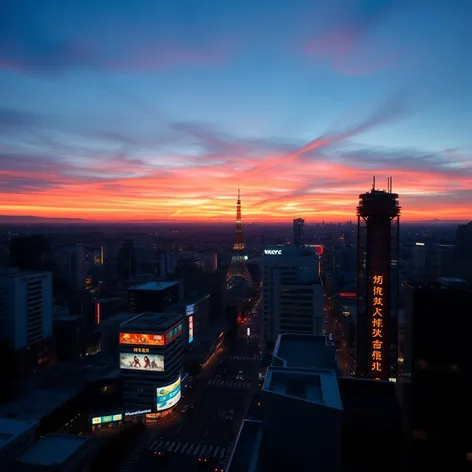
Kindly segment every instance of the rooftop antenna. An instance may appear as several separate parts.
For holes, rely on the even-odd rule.
[[[240,187],[238,183],[238,200],[240,200]]]
[[[375,176],[373,176],[373,183],[372,190],[375,190]]]

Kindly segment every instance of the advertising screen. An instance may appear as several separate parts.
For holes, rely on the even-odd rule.
[[[119,338],[119,343],[127,345],[136,345],[159,346],[165,346],[165,340],[163,335],[152,334],[134,333],[120,333]]]
[[[165,387],[159,387],[156,389],[157,397],[157,412],[162,411],[170,408],[177,404],[181,397],[181,379],[179,375],[178,380],[172,384]]]
[[[95,425],[103,424],[122,421],[124,415],[120,414],[115,414],[117,415],[112,415],[97,417],[93,417],[92,420],[92,424]]]
[[[194,329],[193,324],[193,316],[189,316],[188,319],[188,342],[191,343],[193,342],[194,335],[193,330]]]
[[[167,333],[165,337],[165,343],[168,344],[172,341],[178,336],[182,334],[182,324],[179,324],[179,325]]]
[[[195,305],[193,304],[189,305],[187,305],[186,308],[186,316],[190,316],[190,315],[194,314]]]
[[[120,355],[120,368],[123,369],[135,370],[152,371],[157,371],[164,372],[164,356],[160,355],[153,354],[131,353],[125,353],[121,352]]]

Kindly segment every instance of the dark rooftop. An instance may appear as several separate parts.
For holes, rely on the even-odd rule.
[[[319,336],[299,334],[281,334],[278,338],[274,349],[273,360],[273,365],[291,368],[322,369],[336,369],[335,352],[336,348],[334,343],[326,336]]]
[[[262,421],[244,420],[239,431],[236,441],[236,445],[226,469],[229,472],[246,472],[251,471],[256,472],[258,463],[260,446],[262,439]]]
[[[144,329],[149,330],[157,330],[161,331],[170,328],[177,323],[182,320],[182,315],[174,313],[142,313],[121,324],[122,328],[128,331],[135,331]]]

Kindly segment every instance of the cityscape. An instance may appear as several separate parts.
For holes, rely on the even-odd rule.
[[[26,2],[21,6],[7,0],[0,36],[0,126],[0,434],[0,470],[7,472],[132,472],[154,470],[171,472],[380,471],[406,472],[440,464],[452,471],[472,470],[472,351],[467,333],[472,326],[472,162],[470,87],[463,79],[472,71],[469,55],[471,4],[458,7],[421,2],[354,0],[243,3],[205,2],[198,7],[188,0],[160,4],[153,2]]]

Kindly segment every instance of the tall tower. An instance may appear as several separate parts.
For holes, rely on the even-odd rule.
[[[304,245],[304,219],[300,218],[293,220],[293,236],[294,246],[299,247],[303,247]]]
[[[236,278],[244,279],[249,285],[252,285],[252,278],[247,268],[243,252],[245,247],[243,235],[241,213],[241,208],[240,191],[238,187],[237,211],[236,216],[236,234],[235,243],[233,246],[233,253],[226,277],[227,288],[231,288],[233,285]]]
[[[356,340],[356,376],[382,380],[396,378],[398,334],[398,303],[399,281],[398,265],[399,255],[399,222],[400,208],[397,194],[392,193],[392,177],[388,179],[388,190],[376,190],[374,177],[372,190],[359,196],[359,204],[357,208],[358,222],[357,273],[357,317]]]

